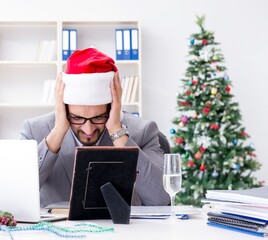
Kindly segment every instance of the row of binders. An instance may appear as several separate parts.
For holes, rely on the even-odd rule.
[[[117,29],[115,30],[115,34],[116,60],[138,60],[139,58],[139,36],[138,29],[136,28],[129,28],[125,29]]]
[[[268,185],[263,187],[243,190],[208,190],[206,194],[206,200],[204,200],[205,205],[203,207],[207,212],[208,220],[207,224],[210,226],[236,231],[262,237],[268,236]]]
[[[56,51],[57,47],[56,44],[56,40],[41,40],[39,44],[36,57],[36,61],[52,61],[56,59]]]
[[[67,60],[73,52],[77,50],[77,30],[75,29],[63,29],[62,32],[62,60]]]

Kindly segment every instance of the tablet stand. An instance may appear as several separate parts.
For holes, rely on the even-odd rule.
[[[110,182],[107,183],[101,186],[101,191],[107,206],[109,212],[113,221],[113,223],[118,224],[129,224],[130,214],[130,207],[127,203],[122,197],[119,193]]]

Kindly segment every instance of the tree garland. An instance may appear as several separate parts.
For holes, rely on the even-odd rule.
[[[23,226],[21,227],[17,226],[17,222],[12,214],[12,213],[5,211],[0,211],[0,231],[3,231],[8,233],[13,240],[11,232],[22,231],[37,231],[35,230],[43,231],[47,231],[52,233],[60,237],[67,238],[79,238],[86,237],[86,235],[80,233],[95,233],[110,232],[114,232],[114,228],[103,227],[101,226],[89,223],[83,223],[75,224],[74,226],[66,227],[54,224],[50,222],[42,222],[35,224],[27,226]]]

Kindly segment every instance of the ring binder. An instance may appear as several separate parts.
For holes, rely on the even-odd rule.
[[[70,42],[69,35],[69,30],[65,29],[63,29],[62,32],[62,60],[67,60],[69,56],[69,40]]]
[[[123,30],[121,29],[116,29],[115,32],[115,38],[116,56],[116,60],[123,60]]]
[[[123,29],[123,59],[126,60],[130,60],[131,58],[131,44],[130,46],[131,42],[131,34],[130,29]]]
[[[132,30],[131,28],[131,60],[138,60],[139,58],[139,41],[138,30],[137,28],[133,28]]]

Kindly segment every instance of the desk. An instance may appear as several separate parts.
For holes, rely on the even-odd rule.
[[[107,227],[112,227],[116,230],[112,233],[108,232],[104,233],[89,233],[86,238],[67,238],[70,239],[103,240],[181,240],[213,240],[217,239],[228,240],[251,240],[262,239],[259,237],[250,235],[208,226],[206,223],[207,216],[203,213],[192,216],[187,220],[179,220],[173,223],[166,220],[140,219],[131,219],[129,224],[125,225],[117,224],[113,224],[112,220],[92,220],[88,222]],[[23,232],[13,232],[14,240],[55,240],[66,239],[45,231],[27,231]],[[77,221],[62,221],[55,223],[64,226],[69,226],[80,222]],[[0,240],[10,240],[8,234],[0,231]]]

